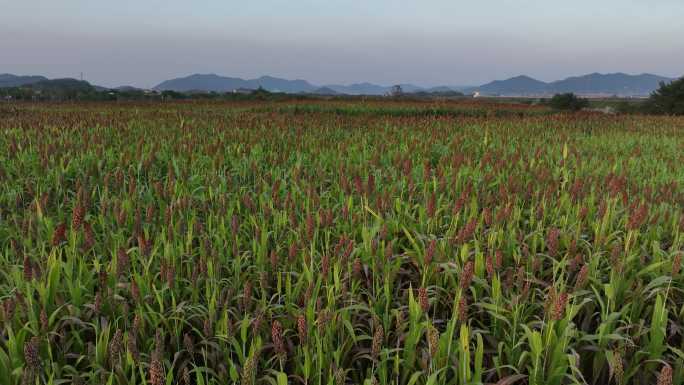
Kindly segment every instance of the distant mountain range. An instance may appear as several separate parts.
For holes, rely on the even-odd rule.
[[[471,94],[476,92],[484,96],[545,96],[557,93],[572,92],[582,95],[646,96],[658,88],[660,82],[669,82],[675,79],[650,74],[630,75],[622,73],[606,74],[593,73],[588,75],[572,77],[548,83],[526,76],[519,76],[504,80],[498,80],[476,87],[441,86],[426,88],[410,84],[400,84],[404,93],[444,93],[459,91]],[[197,91],[229,92],[238,89],[256,89],[261,87],[270,91],[277,91],[291,93],[312,93],[328,95],[338,94],[357,95],[383,95],[391,91],[392,86],[384,86],[371,83],[359,83],[348,85],[331,84],[318,87],[304,80],[287,80],[268,76],[247,80],[210,74],[206,75],[195,74],[187,77],[164,81],[153,89],[158,90],[170,90],[182,92]]]
[[[259,78],[246,80],[245,79],[219,76],[214,74],[195,74],[186,77],[168,80],[161,83],[154,88],[155,90],[162,91],[168,90],[180,92],[202,91],[225,92],[241,89],[257,89],[261,87],[270,91],[276,91],[290,93],[311,92],[318,88],[304,80],[288,80],[267,76],[263,76]]]
[[[427,88],[409,84],[400,84],[404,93],[448,94],[458,92],[469,94],[477,93],[484,96],[548,96],[556,93],[571,92],[582,95],[608,96],[612,95],[625,96],[646,96],[658,88],[660,82],[669,82],[675,79],[651,74],[630,75],[622,73],[606,74],[593,73],[587,75],[571,77],[548,83],[523,75],[504,80],[497,80],[477,87],[441,86]],[[189,76],[164,81],[152,89],[159,91],[196,92],[230,92],[262,88],[274,92],[297,93],[325,95],[383,95],[389,93],[393,87],[364,82],[348,85],[333,84],[320,86],[301,79],[291,80],[268,76],[264,76],[254,79],[245,79],[221,76],[214,74],[195,74]],[[8,74],[0,74],[0,88],[23,86],[48,81],[44,76],[20,76]],[[126,86],[113,89],[117,90],[134,90],[135,88]],[[107,88],[94,86],[99,91]]]
[[[170,90],[180,92],[202,91],[217,92],[230,92],[235,90],[256,89],[260,87],[273,92],[300,93],[307,93],[323,95],[337,95],[341,94],[352,95],[383,95],[391,92],[392,86],[383,86],[370,83],[359,83],[348,85],[333,84],[320,86],[314,85],[305,80],[289,80],[268,76],[264,76],[254,79],[245,79],[230,77],[225,77],[214,74],[196,74],[188,76],[165,81],[152,88],[159,91]],[[409,84],[401,84],[402,90],[407,93],[422,92],[455,91],[457,87],[445,87],[425,88]]]
[[[20,76],[9,74],[0,74],[0,88],[18,87],[20,86],[32,84],[48,80],[46,77],[40,76]]]
[[[77,92],[79,91],[83,92],[100,91],[105,90],[100,87],[94,86],[87,82],[87,81],[70,78],[63,78],[61,79],[48,79],[29,84],[32,89],[37,90],[50,92],[67,91]]]
[[[630,96],[646,96],[658,88],[660,82],[670,82],[674,79],[651,74],[630,75],[622,73],[606,74],[593,73],[587,75],[571,77],[548,83],[537,80],[527,76],[520,76],[504,80],[494,81],[481,86],[468,89],[467,92],[478,92],[483,95],[516,96],[550,95],[558,93],[572,92],[581,95],[607,95]]]

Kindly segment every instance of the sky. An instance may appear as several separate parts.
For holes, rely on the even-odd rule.
[[[546,81],[595,72],[653,73],[676,78],[684,73],[684,0],[484,0],[470,1],[448,0],[194,0],[0,0],[0,72],[24,75],[43,75],[51,78],[84,76],[91,83],[106,86],[131,85],[149,88],[164,80],[196,73],[207,73],[246,78],[269,75],[293,79],[305,79],[315,84],[345,84],[368,81],[385,85],[411,83],[424,86],[445,85],[477,85],[493,80],[524,74]]]

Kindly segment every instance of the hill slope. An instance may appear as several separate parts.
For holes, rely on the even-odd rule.
[[[238,78],[224,77],[213,74],[195,74],[186,77],[173,79],[165,81],[154,87],[155,90],[185,92],[197,90],[221,92],[226,92],[241,88],[251,88],[245,80]]]
[[[476,88],[476,90],[483,94],[492,95],[518,95],[539,94],[543,93],[547,90],[548,84],[530,77],[523,75],[504,80],[499,80],[491,82]]]
[[[539,95],[547,95],[570,92],[582,95],[608,95],[631,96],[646,96],[658,88],[660,82],[669,82],[674,79],[651,74],[630,75],[622,73],[606,74],[593,73],[587,75],[571,77],[565,79],[547,83],[525,76],[519,76],[504,80],[496,81],[468,90],[472,92],[479,92],[484,95],[518,96]]]
[[[580,94],[603,94],[634,95],[641,96],[649,94],[658,88],[660,82],[671,82],[673,79],[668,78],[651,74],[630,75],[622,73],[606,74],[593,73],[588,75],[572,77],[562,80],[553,82],[549,84],[549,89],[553,92],[572,92]]]
[[[40,76],[21,76],[10,74],[0,74],[0,88],[20,87],[21,86],[28,85],[48,80],[46,77]]]
[[[292,93],[313,91],[317,88],[304,80],[290,80],[267,76],[263,76],[259,78],[246,80],[241,78],[225,77],[214,74],[196,74],[185,77],[178,78],[165,81],[153,88],[161,91],[168,90],[180,92],[197,91],[229,92],[239,89],[256,89],[260,87],[270,91],[275,91]]]
[[[647,73],[636,75],[621,73],[604,74],[594,73],[585,75],[570,77],[548,83],[523,75],[503,80],[498,80],[476,87],[459,87],[437,86],[428,88],[407,84],[400,84],[405,93],[448,93],[452,91],[461,91],[465,93],[478,92],[483,95],[502,96],[548,96],[558,93],[572,92],[581,95],[647,96],[659,87],[660,82],[670,82],[674,79]],[[389,93],[393,87],[364,82],[347,85],[336,84],[319,86],[300,79],[291,80],[269,76],[263,76],[253,79],[220,76],[215,74],[194,74],[189,76],[166,80],[153,88],[158,91],[197,92],[230,92],[240,89],[256,90],[260,87],[272,92],[362,95],[384,95]],[[49,81],[45,76],[20,76],[9,74],[0,74],[0,88],[24,87]],[[95,90],[104,91],[109,88],[95,86]]]

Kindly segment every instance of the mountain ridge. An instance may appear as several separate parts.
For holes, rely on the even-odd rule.
[[[33,84],[43,81],[47,81],[49,79],[43,76],[31,75],[22,76],[24,75],[16,75],[5,73],[0,75],[0,88],[4,88],[15,87],[26,85]]]
[[[221,76],[213,74],[194,74],[184,77],[167,80],[152,88],[158,91],[165,91],[167,90],[180,92],[197,91],[222,92],[229,92],[240,89],[257,89],[261,87],[270,91],[274,91],[290,93],[307,92],[312,91],[318,88],[305,80],[298,79],[294,80],[290,80],[268,76],[263,76],[253,79],[245,79]]]
[[[462,91],[468,93],[477,93],[484,96],[548,96],[556,93],[571,92],[581,95],[647,96],[657,88],[661,82],[669,82],[675,79],[647,73],[632,75],[618,72],[605,74],[597,73],[569,77],[551,82],[544,82],[525,75],[521,75],[502,80],[496,80],[477,87],[454,87],[446,86],[422,87],[411,84],[400,84],[405,93]],[[164,81],[153,89],[162,90],[187,91],[191,89],[208,91],[227,92],[240,88],[254,89],[262,87],[270,91],[278,91],[290,93],[310,93],[322,88],[346,95],[383,95],[391,92],[392,86],[379,85],[368,82],[353,83],[348,85],[336,84],[315,85],[304,80],[290,80],[269,76],[246,80],[245,79],[224,77],[215,74],[203,75],[196,75]],[[189,87],[186,83],[197,77],[201,78],[210,77],[215,79],[216,83],[209,87],[196,83]]]
[[[545,82],[523,75],[503,80],[497,80],[478,87],[474,87],[468,90],[482,95],[511,96],[551,95],[558,93],[572,92],[580,95],[607,95],[630,96],[647,96],[659,87],[660,82],[670,82],[675,79],[647,73],[632,75],[620,72],[603,74],[595,72],[586,75],[572,76],[563,79],[550,82]]]
[[[647,96],[659,87],[660,82],[669,82],[675,79],[648,73],[632,75],[620,72],[603,74],[595,72],[586,75],[572,76],[560,80],[545,82],[526,75],[520,75],[506,79],[493,81],[479,86],[468,87],[446,86],[423,87],[410,84],[400,84],[404,93],[439,93],[460,92],[485,96],[527,96],[544,97],[559,93],[571,92],[584,96],[608,96],[612,95],[625,96]],[[384,95],[392,92],[392,87],[366,82],[362,82],[345,85],[341,84],[331,84],[317,85],[302,79],[291,80],[267,75],[252,79],[244,79],[237,77],[228,77],[215,74],[196,74],[180,77],[163,81],[151,89],[158,91],[197,92],[234,92],[238,90],[252,90],[263,88],[269,91],[297,94],[356,95]],[[23,76],[8,74],[0,74],[0,88],[26,86],[50,80],[43,76]],[[98,89],[118,89],[95,86]]]

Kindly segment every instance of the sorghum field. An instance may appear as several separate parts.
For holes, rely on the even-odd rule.
[[[0,105],[0,384],[336,384],[684,384],[684,359],[684,118],[553,113],[542,107],[484,102],[310,101],[280,102],[222,102]]]

